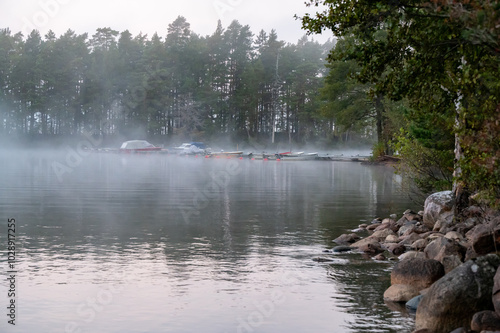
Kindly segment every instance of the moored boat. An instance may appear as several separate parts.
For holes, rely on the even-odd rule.
[[[222,151],[220,152],[213,152],[206,155],[207,158],[235,158],[243,157],[243,151],[236,151],[226,152]]]
[[[318,153],[317,152],[313,153],[309,153],[299,152],[298,153],[294,153],[280,154],[279,153],[277,157],[282,161],[293,161],[310,160],[314,160],[318,157]]]
[[[147,141],[145,140],[132,140],[128,141],[124,141],[119,150],[120,153],[126,153],[130,154],[141,153],[155,153],[162,152],[162,148],[160,147],[155,146]]]
[[[248,157],[253,160],[276,160],[280,158],[280,156],[284,155],[291,154],[291,152],[273,153],[269,153],[263,152],[261,153],[252,153],[248,154]]]
[[[190,143],[183,143],[181,146],[173,148],[173,152],[178,154],[181,155],[191,155],[206,154],[210,152],[210,148],[209,148],[202,142],[192,142]]]

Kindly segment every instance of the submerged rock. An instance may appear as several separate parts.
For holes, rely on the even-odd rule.
[[[347,252],[352,250],[352,247],[343,245],[344,246],[340,245],[342,246],[335,246],[332,250],[332,252],[336,253]]]
[[[316,257],[312,259],[313,261],[318,262],[333,262],[334,260],[329,258],[321,257]]]

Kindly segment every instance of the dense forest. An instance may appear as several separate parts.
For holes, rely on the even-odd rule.
[[[141,35],[134,36],[128,31],[119,32],[108,28],[100,28],[90,36],[86,34],[78,35],[70,30],[58,37],[50,30],[44,37],[35,29],[27,36],[4,29],[0,31],[0,135],[12,135],[33,137],[70,136],[86,131],[99,135],[118,135],[129,138],[143,137],[155,138],[157,142],[167,142],[174,137],[190,139],[209,139],[219,135],[240,141],[256,141],[331,142],[350,139],[354,137],[370,139],[374,136],[372,122],[361,126],[336,126],[334,117],[325,113],[319,105],[325,102],[321,90],[329,70],[325,65],[327,56],[334,43],[329,41],[323,45],[305,36],[295,44],[282,42],[275,31],[253,34],[249,27],[234,21],[225,29],[219,22],[212,35],[202,36],[193,32],[185,18],[179,17],[168,26],[165,37]]]
[[[500,208],[500,66],[500,2],[479,0],[456,1],[440,0],[427,1],[423,0],[379,1],[309,0],[307,4],[313,8],[322,7],[323,11],[302,17],[303,28],[316,34],[328,29],[342,41],[343,47],[336,47],[329,55],[328,62],[333,66],[350,64],[358,69],[352,71],[358,84],[368,84],[375,101],[379,98],[398,104],[405,123],[396,139],[393,147],[403,159],[403,164],[426,191],[453,188],[457,216],[466,211],[466,207],[474,203],[483,203]]]

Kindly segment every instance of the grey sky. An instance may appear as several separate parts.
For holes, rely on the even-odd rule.
[[[128,29],[134,36],[141,32],[150,36],[156,31],[162,38],[166,35],[168,24],[172,23],[179,15],[184,16],[191,25],[192,31],[203,36],[212,34],[215,30],[218,19],[226,27],[235,19],[244,25],[249,24],[254,35],[263,29],[267,32],[274,28],[277,32],[279,39],[294,43],[306,33],[301,28],[301,22],[293,18],[295,14],[301,15],[314,10],[306,7],[303,0],[178,0],[172,1],[142,0],[6,0],[0,7],[1,28],[10,28],[12,32],[22,32],[26,35],[34,28],[38,29],[43,35],[51,28],[58,36],[70,28],[80,34],[86,32],[92,35],[97,28],[108,27],[120,31]],[[330,38],[331,34],[313,35],[316,40],[323,42]]]

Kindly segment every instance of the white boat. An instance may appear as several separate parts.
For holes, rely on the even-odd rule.
[[[222,151],[220,152],[213,152],[209,154],[206,155],[206,157],[217,158],[229,158],[238,157],[238,158],[243,156],[243,151],[234,151],[226,152]]]
[[[292,161],[311,160],[315,160],[318,156],[318,152],[312,153],[296,152],[298,153],[278,154],[278,158],[282,161]]]
[[[124,142],[123,143],[118,151],[121,153],[145,153],[162,152],[162,148],[161,147],[157,147],[145,140],[132,140]]]
[[[181,155],[188,155],[205,154],[210,151],[210,148],[207,148],[205,144],[201,142],[193,142],[189,143],[183,143],[182,145],[173,148],[173,152],[178,154]]]

